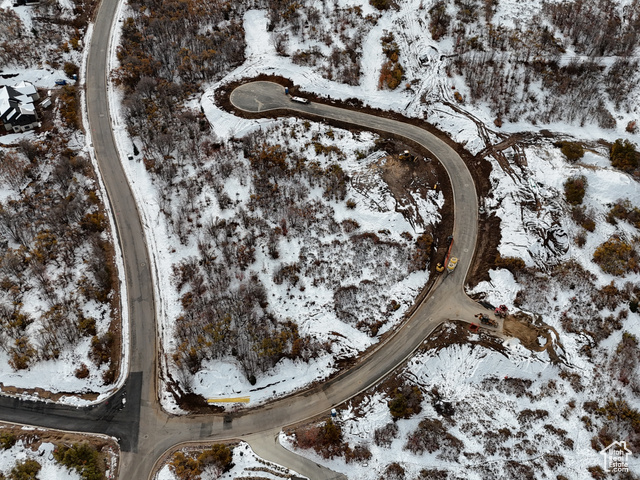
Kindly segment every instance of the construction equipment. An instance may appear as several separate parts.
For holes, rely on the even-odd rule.
[[[413,155],[412,156],[409,150],[404,150],[403,152],[399,154],[399,159],[404,160],[413,160],[415,159]]]
[[[508,307],[507,309],[506,305],[503,304],[496,308],[495,309],[494,314],[499,317],[501,318],[505,318],[506,317],[508,313]]]
[[[456,267],[458,262],[458,258],[456,257],[451,257],[447,265],[447,271],[450,273],[454,271]]]
[[[478,314],[473,317],[479,318],[481,323],[492,327],[498,327],[498,323],[496,320],[492,319],[487,315],[483,313]]]
[[[445,268],[444,266],[446,265],[449,272],[453,271],[457,263],[457,258],[453,257],[449,259],[453,245],[453,236],[449,236],[447,239],[448,243],[445,248],[447,249],[444,259],[442,263],[437,263],[436,267],[436,271],[440,273],[444,272]],[[450,269],[451,262],[455,259],[451,268]]]

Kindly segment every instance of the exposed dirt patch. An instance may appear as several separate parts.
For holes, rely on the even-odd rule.
[[[562,361],[555,349],[558,347],[562,348],[559,338],[558,332],[552,327],[539,320],[534,321],[530,316],[520,313],[515,315],[509,315],[504,319],[503,328],[504,335],[511,337],[518,338],[524,347],[534,352],[541,352],[546,350],[552,362],[556,363]]]
[[[462,321],[449,321],[436,328],[420,347],[419,352],[423,353],[432,350],[437,351],[455,344],[460,345],[468,345],[485,347],[503,353],[505,351],[502,345],[503,339],[492,334],[494,330],[480,326],[476,333],[470,332],[470,324]]]
[[[542,346],[538,340],[539,337],[544,337],[548,340],[550,340],[550,334],[543,328],[534,326],[533,324],[523,319],[517,319],[514,315],[509,315],[504,320],[503,328],[504,334],[510,337],[518,338],[520,341],[527,349],[538,352],[545,350],[548,343],[548,341]]]
[[[442,253],[437,247],[448,244],[447,239],[451,234],[453,227],[453,194],[450,182],[445,170],[441,163],[434,160],[431,154],[419,145],[399,139],[390,139],[385,142],[384,146],[385,150],[393,155],[387,159],[382,166],[382,177],[399,205],[416,207],[416,201],[413,194],[417,193],[421,198],[426,199],[429,191],[435,187],[442,191],[445,199],[444,206],[440,209],[441,221],[434,226],[426,225],[425,232],[433,237],[433,247],[429,263],[430,267],[429,278],[434,279],[438,274],[435,270],[435,264],[442,261]],[[397,209],[411,224],[421,228],[420,219],[410,214],[410,210],[404,209]],[[409,150],[410,158],[406,159],[398,157],[404,150]]]
[[[62,397],[67,397],[72,396],[86,400],[93,401],[97,399],[99,394],[94,392],[78,394],[79,393],[61,392],[55,393],[39,388],[21,388],[10,386],[5,386],[0,383],[0,391],[4,394],[14,396],[36,396],[40,399],[46,400],[57,401]]]

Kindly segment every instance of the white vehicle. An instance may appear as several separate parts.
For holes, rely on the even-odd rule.
[[[292,96],[291,99],[291,101],[304,104],[309,104],[310,102],[308,99],[296,96]]]

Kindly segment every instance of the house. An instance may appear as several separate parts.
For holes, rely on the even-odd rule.
[[[38,100],[39,96],[37,91],[33,84],[24,81],[12,87],[10,86],[0,86],[0,121],[4,126],[7,131],[16,133],[28,131],[39,126],[38,117],[36,111],[34,102]]]

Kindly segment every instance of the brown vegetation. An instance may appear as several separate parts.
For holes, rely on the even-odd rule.
[[[582,203],[587,185],[586,177],[582,176],[578,176],[576,177],[572,177],[566,180],[564,184],[564,189],[566,201],[571,205],[579,205]]]
[[[214,444],[208,448],[196,454],[194,453],[178,451],[173,456],[169,464],[171,469],[177,478],[181,480],[199,480],[204,471],[217,478],[222,474],[230,469],[232,465],[232,449],[228,446],[224,444]]]
[[[378,83],[378,88],[381,89],[385,87],[391,90],[395,89],[401,84],[404,74],[404,70],[399,61],[399,48],[394,38],[393,34],[389,32],[385,32],[385,35],[381,37],[383,52],[387,59],[382,65]]]
[[[593,254],[593,261],[606,273],[617,276],[622,276],[630,272],[635,272],[639,269],[637,257],[637,253],[634,248],[634,245],[624,240],[620,237],[614,235],[598,247]]]
[[[67,147],[65,134],[59,132],[54,140],[45,145],[35,142],[23,141],[18,149],[7,151],[3,156],[6,185],[14,190],[16,194],[0,205],[0,233],[4,239],[0,248],[0,322],[3,328],[0,337],[0,347],[8,352],[13,369],[26,369],[39,359],[55,359],[65,350],[72,348],[84,337],[96,335],[96,320],[85,313],[83,306],[86,302],[97,301],[104,313],[116,308],[114,294],[117,284],[112,246],[105,233],[106,223],[100,202],[96,195],[92,169],[88,160]],[[29,289],[39,291],[45,307],[36,315],[25,310],[23,299]],[[26,336],[26,327],[37,321],[35,335]],[[108,361],[119,357],[119,353],[110,348],[106,353]]]

